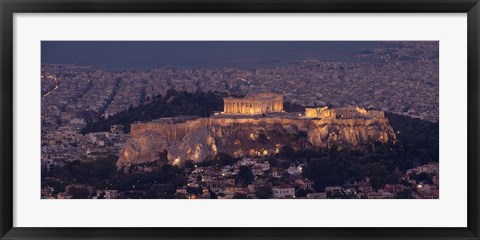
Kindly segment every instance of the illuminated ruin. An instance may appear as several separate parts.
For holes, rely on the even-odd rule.
[[[279,94],[271,93],[261,93],[257,94],[251,95],[243,98],[238,98],[230,97],[224,98],[224,114],[230,114],[251,115],[262,114],[276,112],[283,112],[283,96]]]
[[[367,110],[363,108],[359,107],[349,107],[334,109],[330,109],[327,107],[319,107],[313,108],[308,106],[305,110],[305,117],[310,118],[326,119],[330,118],[337,119],[341,119],[364,118],[384,118],[384,112],[377,110]]]

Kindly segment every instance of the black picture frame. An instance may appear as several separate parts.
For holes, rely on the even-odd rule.
[[[479,174],[480,170],[478,162],[479,142],[479,80],[479,23],[480,5],[478,0],[338,0],[221,0],[104,0],[68,1],[64,0],[0,0],[1,16],[1,50],[2,54],[0,67],[1,77],[1,102],[0,107],[1,117],[0,140],[0,196],[0,239],[157,239],[229,239],[371,239],[479,239]],[[464,228],[27,228],[13,227],[13,138],[13,103],[13,13],[61,13],[80,13],[89,12],[104,13],[159,12],[178,13],[182,12],[239,13],[267,13],[280,12],[309,13],[323,12],[334,13],[438,13],[453,13],[457,12],[468,13],[468,150],[468,227]]]

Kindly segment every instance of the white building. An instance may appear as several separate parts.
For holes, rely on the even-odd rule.
[[[302,173],[302,169],[299,165],[299,167],[296,167],[293,165],[291,166],[286,170],[289,173],[287,174],[294,175],[299,175]]]
[[[249,166],[254,164],[254,162],[249,158],[244,158],[240,160],[239,160],[237,164],[239,165],[237,166]]]
[[[294,188],[289,186],[290,185],[280,185],[278,186],[277,186],[272,189],[273,191],[273,197],[278,199],[287,198],[294,198],[295,196],[295,190]]]
[[[438,174],[439,167],[438,163],[427,163],[429,164],[422,165],[415,168],[410,169],[406,171],[406,175],[409,175],[413,173],[416,174],[424,173],[431,174]]]
[[[118,190],[105,190],[105,199],[116,199],[118,196]]]

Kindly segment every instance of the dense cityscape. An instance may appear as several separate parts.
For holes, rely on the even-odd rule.
[[[273,67],[254,68],[177,68],[169,66],[151,70],[123,71],[102,70],[94,66],[43,63],[41,75],[42,99],[42,198],[182,198],[186,199],[207,198],[229,199],[266,198],[438,198],[438,156],[403,154],[422,152],[438,152],[439,83],[438,42],[384,42],[377,48],[352,53],[352,61],[300,60]],[[180,164],[172,164],[167,153],[161,154],[153,161],[119,168],[116,162],[125,144],[130,138],[129,121],[119,120],[122,115],[135,113],[149,106],[172,103],[185,96],[184,107],[194,103],[188,101],[188,96],[202,96],[209,92],[206,98],[215,100],[221,108],[207,107],[217,111],[223,111],[222,97],[258,94],[267,92],[279,94],[283,97],[285,112],[300,112],[303,107],[318,107],[343,108],[355,106],[386,112],[400,142],[378,147],[366,154],[346,149],[278,146],[275,154],[266,154],[257,157],[237,156],[221,153],[205,161],[185,161]],[[401,131],[396,122],[410,122],[426,128],[421,137],[422,147],[414,142],[410,143],[424,149],[406,149]],[[361,165],[362,161],[373,166],[380,160],[387,160],[386,169],[370,169],[346,170],[342,177],[329,176],[321,163],[326,161],[337,169],[337,164]],[[85,131],[89,126],[110,121],[115,122],[102,131]],[[269,135],[257,134],[249,140],[262,144],[269,141]],[[300,142],[303,136],[300,131],[290,138]],[[175,117],[175,113],[164,111],[160,117]],[[204,108],[203,115],[214,114]],[[397,162],[407,158],[407,164]],[[405,131],[414,130],[410,125]]]

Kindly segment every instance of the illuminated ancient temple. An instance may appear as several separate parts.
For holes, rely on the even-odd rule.
[[[327,107],[306,107],[305,110],[305,117],[310,118],[319,118],[323,119],[330,118],[336,119],[337,118],[341,119],[364,118],[384,118],[385,116],[383,111],[375,110],[367,110],[363,108],[359,107],[347,107],[335,109],[330,109]]]
[[[336,113],[335,109],[330,109],[327,107],[322,107],[312,108],[309,107],[305,108],[305,117],[312,118],[323,118],[321,119],[328,118],[336,118]]]
[[[258,94],[253,94],[243,98],[238,98],[230,97],[224,98],[224,114],[232,114],[251,115],[268,113],[277,112],[283,112],[283,96],[279,94],[271,93],[260,93]]]

